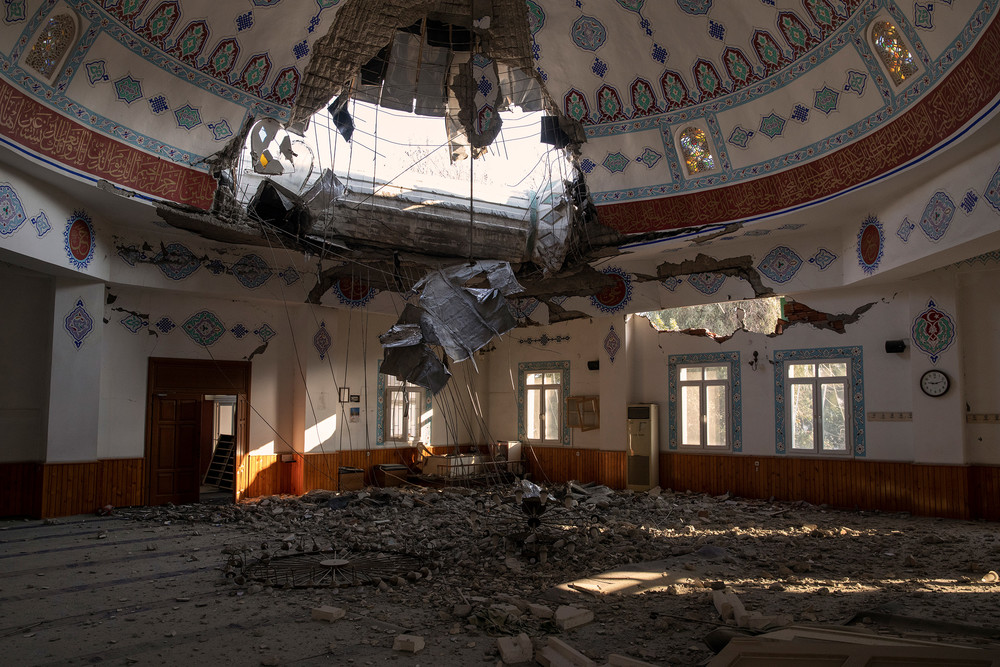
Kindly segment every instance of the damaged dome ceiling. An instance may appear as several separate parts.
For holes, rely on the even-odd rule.
[[[729,229],[821,203],[915,164],[987,114],[1000,87],[1000,29],[992,1],[916,3],[893,0],[577,0],[212,0],[10,0],[2,18],[0,96],[11,117],[45,130],[22,134],[24,146],[115,192],[153,201],[167,222],[222,241],[263,243],[258,217],[266,219],[290,248],[302,237],[337,248],[345,263],[366,262],[384,282],[373,287],[406,293],[424,273],[461,259],[510,261],[527,298],[589,294],[619,283],[591,267],[599,258],[694,230],[705,245]],[[253,202],[238,198],[231,176],[261,120],[294,134],[322,116],[349,135],[348,100],[371,102],[389,110],[440,117],[453,159],[478,154],[498,136],[504,107],[544,110],[542,141],[565,148],[573,167],[537,206],[483,206],[470,192],[467,203],[383,197],[340,184],[334,174],[318,168],[300,190],[261,190]],[[323,291],[353,269],[333,266],[322,275],[310,299],[318,303]],[[295,160],[290,143],[266,155]],[[550,322],[563,318],[558,303],[551,302]]]
[[[373,96],[372,86],[387,74],[377,68],[395,56],[418,60],[415,103],[436,114],[445,112],[448,91],[437,89],[437,103],[420,105],[431,71],[441,81],[450,59],[461,55],[472,68],[476,55],[530,76],[542,86],[533,101],[562,117],[562,128],[579,143],[577,160],[603,223],[622,233],[650,232],[704,224],[751,219],[827,197],[888,172],[941,143],[985,107],[1000,85],[991,79],[971,85],[964,59],[997,58],[993,2],[910,3],[857,0],[749,0],[735,4],[708,0],[586,0],[340,0],[290,1],[20,0],[3,20],[8,79],[20,82],[20,91],[122,143],[191,171],[170,174],[184,186],[171,189],[154,179],[107,178],[116,184],[166,200],[210,209],[215,181],[206,178],[213,158],[229,144],[239,144],[249,118],[271,117],[294,127],[341,95]],[[31,43],[53,18],[64,15],[76,25],[75,48],[49,70],[33,68]],[[882,21],[899,27],[890,44],[912,55],[906,80],[894,80],[891,64],[873,52],[874,26]],[[686,160],[684,130],[702,130],[711,161]],[[937,96],[965,99],[959,109],[942,111]],[[405,109],[410,102],[397,96],[383,101]],[[463,111],[466,127],[483,122]]]

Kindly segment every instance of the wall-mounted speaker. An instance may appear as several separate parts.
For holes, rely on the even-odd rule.
[[[896,354],[904,352],[907,346],[905,340],[887,340],[885,343],[885,349],[886,353],[894,353]]]

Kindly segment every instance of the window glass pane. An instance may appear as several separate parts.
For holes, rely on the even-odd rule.
[[[792,384],[791,389],[791,414],[792,450],[814,450],[813,386],[809,384]]]
[[[686,386],[681,388],[681,425],[682,431],[681,444],[688,445],[701,445],[701,421],[700,398],[700,388],[696,386]]]
[[[65,14],[61,14],[48,19],[46,26],[40,33],[38,39],[29,52],[25,63],[47,78],[53,74],[56,65],[62,58],[71,45],[75,34],[75,25],[71,17]],[[9,19],[11,9],[7,9],[8,17]]]
[[[709,140],[706,134],[702,129],[695,127],[688,127],[682,131],[679,139],[686,166],[689,174],[715,169],[715,159],[711,151]]]
[[[727,379],[728,370],[728,366],[714,366],[705,368],[705,380],[714,380]]]
[[[683,381],[696,380],[702,380],[702,367],[689,367],[681,369],[681,375],[680,379]]]
[[[838,383],[825,383],[820,386],[822,405],[822,430],[823,438],[822,449],[830,451],[846,451],[845,385]]]
[[[527,373],[525,381],[527,385],[539,385],[543,383],[543,373]]]
[[[788,371],[788,378],[800,378],[815,377],[816,373],[816,364],[789,364]]]
[[[819,365],[819,377],[845,377],[847,374],[847,362],[833,362],[831,363],[823,363]]]
[[[918,67],[914,61],[914,57],[901,38],[895,26],[886,21],[880,21],[873,26],[871,35],[875,51],[886,67],[895,85],[899,86],[905,80],[918,71]]]
[[[544,422],[545,432],[545,440],[559,440],[559,433],[561,426],[560,396],[561,390],[557,389],[547,389],[545,392]]]
[[[403,395],[401,391],[397,390],[391,390],[390,393],[391,398],[389,436],[392,439],[397,440],[402,438],[404,434],[404,410]]]
[[[406,421],[407,427],[406,435],[408,439],[418,439],[420,434],[420,429],[419,427],[423,404],[422,398],[419,391],[409,391],[409,407],[408,416]]]
[[[541,394],[540,390],[530,389],[526,391],[525,412],[525,417],[526,435],[528,439],[535,440],[541,439],[541,406],[540,402]]]
[[[545,384],[561,384],[561,372],[548,372],[544,374],[544,380]]]
[[[725,447],[727,443],[727,420],[726,387],[719,385],[711,385],[706,387],[706,401],[707,445],[715,447]]]

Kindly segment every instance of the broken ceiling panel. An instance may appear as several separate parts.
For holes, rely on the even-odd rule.
[[[571,230],[572,212],[563,195],[563,189],[559,183],[549,183],[544,190],[537,195],[533,201],[532,219],[535,224],[535,237],[531,256],[533,262],[543,269],[546,274],[557,272],[562,268],[568,249],[568,243]]]
[[[485,346],[494,336],[504,334],[518,324],[507,305],[506,296],[523,291],[508,263],[493,261],[460,265],[434,271],[419,281],[413,288],[420,293],[419,306],[408,304],[395,325],[379,337],[385,349],[385,358],[380,370],[405,381],[429,388],[435,393],[443,387],[450,374],[428,345],[439,345],[452,360],[459,361],[470,358],[474,352]],[[469,286],[474,283],[488,285],[484,287]]]
[[[474,10],[472,0],[369,0],[362,2],[355,0],[340,8],[328,33],[315,44],[292,115],[292,122],[303,120],[327,105],[331,99],[354,88],[353,97],[377,101],[377,86],[388,74],[384,50],[389,44],[408,35],[425,45],[424,62],[429,63],[428,73],[441,65],[447,66],[447,53],[469,52],[474,40],[470,29],[475,18],[480,26],[489,25],[488,29],[477,28],[476,35],[482,52],[490,58],[518,69],[523,82],[535,76],[532,57],[527,5],[521,0],[492,0],[487,14],[478,2]],[[434,76],[421,70],[420,80],[425,82]],[[442,49],[446,59],[440,60],[432,49]],[[416,72],[421,61],[414,58],[409,62]],[[352,84],[361,74],[361,87]],[[410,48],[405,48],[408,55],[415,55]],[[392,99],[398,102],[400,98],[394,93]]]

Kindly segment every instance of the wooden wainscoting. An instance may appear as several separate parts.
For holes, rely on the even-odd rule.
[[[397,448],[383,448],[367,450],[355,450],[297,455],[294,462],[280,462],[280,456],[250,456],[246,462],[250,484],[243,498],[250,498],[278,494],[297,494],[319,489],[335,491],[339,489],[339,470],[340,466],[360,468],[365,471],[365,485],[375,484],[372,474],[373,466],[381,464],[403,464],[412,466],[418,454],[417,449],[412,447]]]
[[[969,473],[969,493],[971,501],[971,512],[973,517],[994,521],[1000,521],[1000,466],[971,466]]]
[[[251,455],[244,458],[243,464],[247,486],[241,498],[252,498],[288,493],[282,489],[281,460],[279,455]]]
[[[94,513],[97,508],[97,487],[100,466],[97,461],[88,462],[44,464],[42,474],[41,517],[46,518],[86,513]]]
[[[303,488],[306,493],[315,489],[321,489],[335,491],[339,489],[339,478],[338,474],[339,462],[339,453],[334,452],[328,453],[317,453],[305,454],[303,462]]]
[[[522,458],[525,462],[525,468],[536,482],[557,484],[575,480],[585,483],[590,482],[597,482],[616,489],[624,489],[626,485],[626,455],[624,451],[611,451],[554,447],[529,447],[524,448]]]
[[[140,458],[130,459],[107,459],[99,460],[98,481],[96,499],[99,507],[110,505],[117,507],[124,507],[142,505],[144,501],[144,460]]]
[[[40,500],[42,484],[41,478],[42,464],[37,462],[13,462],[9,463],[0,463],[0,487],[3,491],[0,495],[0,516],[26,516],[35,517],[40,515]]]
[[[761,457],[742,455],[707,455],[660,452],[660,486],[678,491],[688,490],[716,495],[726,493],[747,498],[772,498],[792,501],[799,500],[841,508],[899,512],[964,519],[975,518],[1000,521],[1000,466],[935,465],[850,459],[827,459],[788,457]],[[526,469],[537,483],[561,484],[571,480],[600,483],[618,489],[626,487],[626,452],[549,447],[525,447]]]
[[[679,491],[688,490],[713,494],[730,493],[741,497],[798,500],[840,508],[912,513],[916,515],[1000,520],[1000,467],[988,466],[936,465],[881,461],[713,455],[661,453],[660,464],[661,485]]]
[[[87,462],[41,464],[40,501],[37,515],[46,518],[91,513],[106,505],[118,507],[139,505],[143,504],[144,460],[140,459],[109,459]]]
[[[374,485],[373,466],[383,464],[400,464],[412,466],[418,454],[416,447],[404,447],[402,448],[383,448],[367,450],[351,450],[339,452],[339,466],[362,468],[365,472],[365,485]]]

